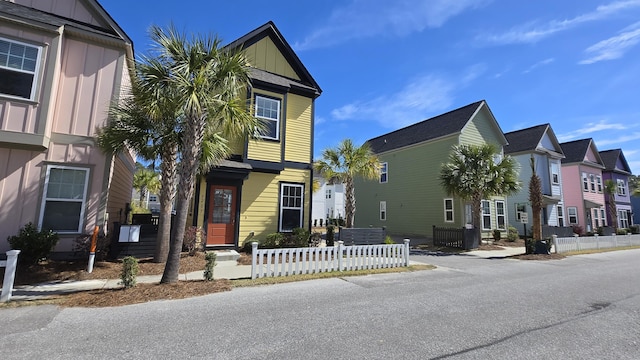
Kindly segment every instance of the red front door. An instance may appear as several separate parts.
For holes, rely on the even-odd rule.
[[[208,218],[207,229],[207,240],[206,244],[209,246],[216,245],[235,245],[236,201],[236,187],[228,186],[212,185],[210,189]]]

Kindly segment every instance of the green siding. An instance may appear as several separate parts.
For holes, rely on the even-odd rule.
[[[503,136],[486,107],[482,107],[471,121],[464,127],[460,136],[460,144],[471,144],[480,145],[486,143],[492,143],[499,146],[500,148],[505,145]]]

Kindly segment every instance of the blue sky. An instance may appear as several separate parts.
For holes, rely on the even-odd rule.
[[[149,43],[146,31],[151,24],[165,26],[172,22],[185,32],[218,34],[227,44],[270,20],[275,23],[324,92],[316,101],[315,157],[325,148],[334,146],[345,137],[359,144],[368,139],[482,99],[487,101],[504,133],[549,122],[561,142],[592,137],[599,150],[622,148],[634,174],[640,174],[640,0],[523,1],[503,0],[411,0],[235,1],[98,0],[133,40],[136,54],[146,53]]]

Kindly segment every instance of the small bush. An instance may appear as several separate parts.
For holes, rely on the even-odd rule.
[[[10,236],[7,239],[12,249],[20,250],[19,261],[23,264],[29,265],[36,264],[41,261],[47,259],[59,240],[58,234],[50,230],[46,230],[38,231],[37,227],[30,222],[20,229],[18,235]]]
[[[329,225],[326,229],[326,244],[329,248],[330,247],[334,246],[334,242],[335,230],[334,226]]]
[[[216,264],[216,260],[217,256],[215,252],[207,252],[205,256],[206,264],[205,263],[205,268],[203,276],[206,281],[212,281],[214,278],[214,268]]]
[[[74,239],[73,246],[74,257],[87,257],[90,253],[92,234],[81,234]],[[108,256],[109,249],[111,244],[111,238],[103,234],[98,234],[96,241],[96,250],[95,255],[97,261],[101,261],[105,260]]]
[[[600,236],[604,236],[604,228],[602,227],[598,227],[596,231],[596,233]]]
[[[310,246],[316,247],[319,246],[322,240],[322,234],[318,232],[315,232],[310,235]]]
[[[292,233],[293,247],[299,248],[302,247],[308,247],[309,245],[310,232],[307,230],[303,228],[295,228]]]
[[[518,230],[514,227],[513,226],[509,226],[508,229],[507,237],[507,241],[512,242],[516,242],[514,241],[518,240],[519,236]]]
[[[268,235],[267,235],[265,239],[260,241],[259,244],[260,244],[260,248],[277,248],[284,240],[284,235],[280,233],[273,233]]]
[[[634,234],[640,234],[640,225],[631,225],[630,228],[631,233]]]
[[[392,236],[386,235],[384,242],[386,244],[395,244],[395,241],[390,237]]]
[[[573,225],[571,226],[574,233],[578,235],[582,235],[584,234],[584,230],[583,230],[582,226],[578,225]]]
[[[204,231],[201,227],[193,226],[189,226],[185,231],[183,242],[183,250],[187,251],[190,256],[194,256],[198,251],[204,251],[204,241],[205,235]]]
[[[616,234],[619,235],[626,235],[627,233],[627,229],[621,228],[619,229],[617,229]]]
[[[493,230],[493,238],[495,242],[499,242],[501,239],[501,231],[497,229]]]
[[[129,256],[123,258],[123,266],[121,276],[121,284],[126,288],[130,288],[135,286],[137,279],[137,275],[139,270],[138,261],[135,257]]]

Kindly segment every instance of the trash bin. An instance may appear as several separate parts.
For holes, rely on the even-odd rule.
[[[534,254],[550,254],[549,250],[548,241],[546,240],[539,240],[535,242]]]

